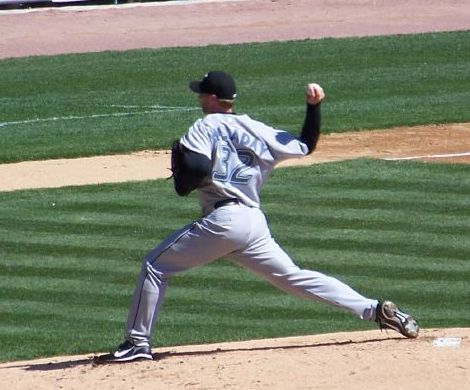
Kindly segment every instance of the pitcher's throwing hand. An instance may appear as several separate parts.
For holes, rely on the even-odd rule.
[[[313,105],[319,104],[325,97],[325,94],[323,88],[319,85],[315,83],[311,83],[307,85],[306,90],[306,100],[308,104]]]

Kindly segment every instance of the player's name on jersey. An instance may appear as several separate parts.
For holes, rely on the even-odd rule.
[[[269,150],[266,144],[257,138],[249,134],[245,131],[237,131],[240,129],[233,129],[225,128],[221,129],[219,128],[211,135],[214,141],[220,140],[227,141],[231,141],[234,145],[241,146],[254,151],[257,155],[261,156]]]

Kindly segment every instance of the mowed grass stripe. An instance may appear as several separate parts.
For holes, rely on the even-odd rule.
[[[310,240],[301,238],[295,239],[290,238],[291,245],[294,247],[312,247],[322,249],[343,249],[346,254],[350,250],[357,250],[369,253],[375,253],[379,256],[384,253],[396,255],[405,255],[409,254],[418,257],[429,257],[435,259],[439,259],[446,258],[454,260],[464,260],[468,258],[468,248],[454,248],[449,245],[433,245],[406,243],[401,241],[389,242],[382,241],[378,242],[371,240],[364,240],[360,242],[353,239],[311,239]]]
[[[39,300],[28,300],[12,298],[13,299],[6,299],[2,301],[2,312],[15,315],[18,305],[20,305],[25,309],[25,313],[29,312],[33,313],[53,315],[59,313],[69,313],[71,306],[76,310],[74,315],[84,319],[89,318],[91,319],[96,318],[101,320],[106,319],[122,322],[122,316],[125,311],[121,308],[117,308],[114,306],[107,307],[103,305],[93,306],[89,307],[87,312],[85,313],[81,304],[74,305],[69,303],[51,302],[42,302]]]
[[[23,288],[21,285],[9,287],[8,285],[2,288],[2,299],[19,299],[26,302],[61,303],[66,302],[70,304],[67,311],[74,312],[77,306],[81,306],[81,311],[86,312],[88,307],[123,307],[129,303],[129,296],[120,292],[128,290],[122,290],[122,285],[108,285],[107,291],[85,291],[81,290],[77,291],[71,291],[74,284],[70,281],[60,283],[55,280],[49,279],[48,289],[38,289],[44,286],[45,282],[37,283],[37,280],[33,280],[37,289],[31,289],[31,287],[26,285]],[[2,279],[2,285],[7,283]],[[84,287],[88,284],[84,282]],[[23,314],[27,315],[29,311]],[[114,291],[112,289],[121,291]]]
[[[270,219],[279,219],[286,218],[288,222],[305,222],[311,225],[310,229],[321,228],[326,225],[331,229],[352,230],[366,230],[375,231],[377,230],[395,232],[416,232],[416,224],[419,224],[419,232],[455,235],[470,235],[470,228],[468,225],[468,217],[464,216],[459,219],[453,217],[443,218],[441,214],[433,213],[417,220],[412,224],[405,220],[411,217],[408,211],[397,211],[397,209],[381,209],[379,217],[376,211],[371,212],[354,209],[347,209],[348,214],[335,215],[334,210],[326,208],[319,212],[318,207],[315,211],[315,215],[307,217],[300,207],[286,215],[284,212],[270,211]]]
[[[106,327],[109,323],[116,323],[116,325],[122,325],[122,318],[125,313],[122,309],[117,309],[109,310],[104,306],[99,306],[92,308],[85,312],[83,306],[75,305],[71,305],[64,307],[62,311],[59,311],[60,305],[54,303],[54,309],[47,307],[50,306],[47,302],[33,301],[28,302],[23,300],[21,303],[25,307],[32,306],[28,313],[17,314],[17,310],[7,308],[1,310],[0,315],[5,319],[0,326],[4,330],[0,333],[0,337],[4,336],[9,333],[17,333],[16,329],[9,329],[14,322],[21,328],[32,328],[29,332],[33,331],[38,333],[46,330],[43,324],[45,320],[49,320],[51,324],[55,326],[55,318],[67,325],[66,322],[77,321],[81,323],[93,324],[99,322],[102,327]],[[63,326],[59,326],[56,331],[66,334],[66,328]],[[37,325],[41,326],[35,331],[34,329]],[[15,302],[14,300],[10,300],[6,303]]]
[[[78,222],[68,221],[58,222],[53,218],[37,219],[31,218],[27,218],[19,220],[13,217],[0,219],[0,237],[8,231],[9,237],[12,232],[24,233],[29,232],[46,235],[46,234],[83,235],[106,237],[126,237],[130,235],[137,235],[142,239],[149,239],[159,235],[161,228],[155,226],[155,218],[150,219],[143,224],[134,220],[125,223],[115,224],[116,220],[108,222],[98,222],[98,218],[88,219],[84,217]]]
[[[462,282],[461,285],[465,283],[470,272],[470,267],[455,267],[452,270],[426,266],[414,267],[410,264],[403,266],[397,266],[395,263],[366,265],[359,263],[349,262],[333,263],[322,261],[314,261],[313,263],[317,268],[326,269],[330,272],[338,275],[343,274],[354,276],[361,276],[370,278],[387,276],[391,274],[394,279],[417,281],[443,281]]]
[[[127,284],[129,276],[127,273],[119,270],[104,269],[102,270],[76,269],[64,266],[60,267],[40,267],[17,265],[11,265],[5,266],[0,264],[0,274],[7,276],[8,280],[3,282],[4,285],[8,285],[10,280],[18,278],[20,283],[29,277],[34,278],[39,278],[45,283],[45,287],[53,282],[51,280],[56,279],[69,286],[75,288],[73,281],[83,282],[90,278],[91,271],[93,274],[93,283],[98,282],[103,282],[115,284]],[[17,281],[11,286],[20,286]],[[35,285],[39,282],[35,279],[33,281]]]
[[[139,236],[137,231],[129,231],[127,235],[116,236],[112,236],[108,234],[92,234],[79,233],[74,234],[55,232],[36,232],[34,238],[29,237],[24,232],[16,231],[12,231],[8,236],[8,240],[6,234],[7,230],[0,229],[0,242],[5,243],[5,246],[12,245],[39,246],[48,246],[53,245],[58,248],[63,247],[65,251],[69,250],[71,240],[76,244],[71,247],[79,246],[91,250],[106,251],[107,249],[111,252],[114,250],[121,250],[120,240],[127,240],[129,236],[136,236],[132,246],[127,249],[134,250],[138,249],[144,246],[151,245],[151,241],[149,238],[145,239]]]
[[[461,302],[470,299],[467,283],[470,273],[466,191],[470,189],[469,170],[467,166],[360,160],[275,171],[262,193],[264,205],[274,236],[299,265],[332,275],[348,283],[367,296],[395,300],[418,317],[422,326],[465,326],[470,320],[470,309],[462,308]],[[0,359],[14,359],[45,355],[109,350],[121,341],[127,310],[143,256],[169,232],[198,217],[200,212],[195,195],[183,200],[174,195],[171,182],[157,181],[5,193],[0,194],[2,205],[0,216],[0,314],[8,319],[0,324],[0,341],[5,347]],[[244,339],[356,329],[374,329],[376,324],[361,322],[347,312],[295,298],[279,291],[258,277],[227,261],[218,261],[207,266],[191,270],[172,278],[154,342],[154,346]],[[26,325],[29,331],[26,339],[13,329],[15,323]],[[43,340],[54,340],[53,347]],[[127,200],[131,206],[125,211]]]
[[[7,257],[2,257],[1,264],[6,267],[24,266],[26,267],[30,266],[44,268],[65,268],[73,270],[86,271],[94,272],[93,271],[113,270],[115,272],[129,273],[136,272],[135,267],[138,264],[134,258],[129,261],[127,261],[121,258],[105,258],[101,257],[98,259],[95,257],[76,257],[68,256],[67,258],[63,258],[47,255],[40,255],[36,254],[32,257],[28,257],[21,254],[13,253],[9,253]]]
[[[83,257],[87,258],[92,257],[104,259],[108,257],[127,259],[135,256],[135,250],[130,249],[123,247],[118,247],[110,248],[105,246],[99,247],[87,247],[80,243],[72,244],[39,243],[17,242],[13,241],[1,240],[0,243],[0,251],[4,256],[11,252],[27,256],[44,255],[52,255],[57,257],[61,257],[65,259],[70,256],[76,258]]]

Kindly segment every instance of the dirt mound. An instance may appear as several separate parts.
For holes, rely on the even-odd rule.
[[[365,386],[383,389],[401,389],[426,390],[432,389],[447,390],[464,389],[470,382],[470,329],[425,329],[417,340],[406,339],[394,332],[374,331],[330,334],[239,342],[153,349],[156,361],[134,362],[136,363],[93,366],[92,356],[74,356],[1,364],[2,386],[11,390],[20,389],[42,390],[59,389],[150,389],[180,390],[185,389],[296,389],[361,389]]]

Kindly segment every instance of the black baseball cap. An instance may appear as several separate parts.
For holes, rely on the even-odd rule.
[[[233,100],[237,97],[235,83],[232,77],[228,74],[222,71],[211,71],[207,73],[201,81],[194,81],[190,82],[189,87],[193,92],[200,93],[206,93],[216,95],[218,99],[225,100]]]

